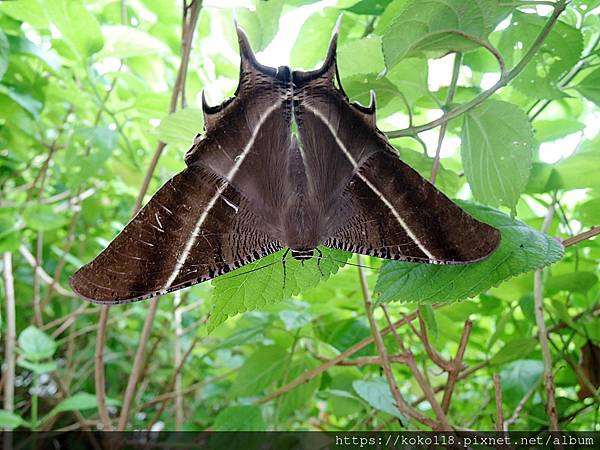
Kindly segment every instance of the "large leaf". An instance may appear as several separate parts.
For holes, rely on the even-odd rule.
[[[18,338],[19,347],[23,356],[31,361],[38,361],[44,359],[51,358],[56,350],[57,344],[51,337],[36,327],[34,326],[30,326],[21,332]]]
[[[600,106],[600,69],[595,69],[584,78],[576,87],[577,90],[588,99],[594,102],[598,106]]]
[[[387,413],[404,421],[405,420],[398,410],[396,406],[388,384],[384,378],[379,377],[372,380],[365,381],[361,380],[357,380],[352,383],[353,388],[359,396],[365,400],[374,408]]]
[[[251,355],[239,370],[238,375],[231,390],[235,395],[242,396],[248,396],[255,395],[267,388],[277,379],[281,376],[289,359],[288,353],[284,348],[277,346],[265,346],[258,349],[255,353]]]
[[[84,60],[93,54],[101,50],[104,44],[103,38],[100,27],[94,16],[89,13],[81,0],[49,0],[44,2],[48,16],[60,31],[64,40],[68,43],[70,49],[79,59]]]
[[[314,286],[336,272],[345,263],[350,255],[346,252],[321,247],[323,258],[313,258],[303,264],[287,255],[285,262],[286,272],[284,282],[284,272],[282,259],[285,249],[241,268],[226,275],[214,279],[212,283],[214,287],[213,300],[214,307],[207,326],[210,332],[229,317],[245,311],[260,308],[280,301],[287,297],[298,294]]]
[[[501,365],[519,359],[524,358],[531,354],[536,348],[538,344],[538,339],[535,337],[528,337],[526,338],[517,338],[510,341],[503,346],[490,360],[490,364],[495,365]]]
[[[384,302],[395,301],[432,303],[461,300],[479,294],[509,278],[523,273],[544,267],[557,261],[562,257],[564,249],[560,243],[551,237],[541,233],[499,211],[492,208],[460,201],[458,205],[477,219],[493,226],[501,232],[501,243],[498,249],[488,258],[480,262],[462,265],[431,265],[391,261],[386,261],[383,265],[375,289],[380,301]]]
[[[462,158],[466,177],[470,185],[475,199],[494,206],[503,205],[514,208],[529,179],[533,155],[534,140],[532,128],[527,115],[511,103],[498,101],[489,101],[465,115],[462,136]]]
[[[560,177],[561,183],[561,187],[566,190],[589,188],[596,188],[600,187],[600,176],[598,176],[598,167],[600,167],[600,151],[598,151],[600,144],[600,139],[596,139],[595,146],[590,146],[589,148],[585,148],[571,156],[562,160],[556,164],[556,169]]]
[[[511,84],[525,94],[535,98],[559,98],[563,95],[557,85],[561,75],[570,69],[579,59],[583,46],[583,40],[581,32],[577,29],[559,20],[553,28],[540,49],[521,73]],[[529,49],[546,24],[547,19],[536,14],[528,14],[516,11],[513,15],[511,26],[502,32],[498,47],[504,56],[509,67],[517,63]]]
[[[494,20],[496,16],[496,0],[413,0],[401,2],[403,6],[396,13],[396,18],[384,32],[383,37],[383,48],[387,67],[392,68],[405,57],[418,56],[424,52],[432,56],[438,56],[451,51],[465,51],[477,46],[471,41],[464,38],[461,34],[467,34],[480,39],[485,39],[495,25]]]
[[[516,404],[532,388],[542,375],[543,371],[543,362],[535,360],[521,359],[513,362],[502,368],[500,375],[503,397],[504,400],[512,404]]]
[[[279,20],[283,6],[282,0],[271,0],[267,1],[259,0],[255,2],[255,10],[252,11],[246,8],[241,8],[236,10],[237,20],[246,33],[247,33],[255,51],[260,51],[267,47],[278,31]]]

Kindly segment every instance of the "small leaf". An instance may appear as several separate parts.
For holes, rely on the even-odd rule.
[[[381,48],[381,41],[379,37],[378,36],[368,37],[358,40],[351,41],[339,48],[337,56],[339,71],[344,77],[348,77],[358,74],[368,74],[373,73],[377,74],[385,70],[385,65]]]
[[[554,141],[563,137],[582,131],[586,125],[576,120],[568,119],[556,119],[554,120],[539,120],[535,121],[535,127],[534,125],[536,139],[540,142]]]
[[[502,368],[500,374],[503,398],[511,404],[515,404],[519,402],[535,384],[540,378],[543,372],[543,365],[542,361],[522,359],[510,363]]]
[[[247,405],[240,405],[226,408],[219,413],[216,417],[212,427],[213,431],[264,431],[266,427],[262,414],[262,410],[259,406]]]
[[[396,406],[388,384],[385,379],[380,377],[369,381],[357,380],[352,383],[353,388],[361,398],[365,400],[374,408],[387,413],[402,420],[404,422],[405,420]]]
[[[588,99],[593,102],[598,106],[600,106],[600,69],[595,69],[580,82],[576,87],[579,92]]]
[[[38,361],[44,359],[51,358],[55,353],[57,345],[55,341],[48,335],[34,326],[30,326],[21,332],[18,338],[19,347],[24,357],[31,361]]]
[[[532,128],[527,115],[511,103],[498,101],[489,101],[465,115],[462,137],[462,157],[465,173],[476,200],[495,206],[503,205],[514,208],[529,179],[533,157],[533,149],[534,141]]]
[[[66,398],[60,402],[46,415],[42,421],[43,422],[59,413],[69,411],[80,411],[92,409],[97,409],[97,403],[96,396],[92,394],[84,392],[79,392]],[[120,402],[113,399],[107,399],[107,405],[112,406],[116,406],[120,404]]]
[[[35,230],[44,231],[50,230],[61,227],[66,223],[68,219],[65,215],[55,212],[55,207],[51,205],[36,204],[27,207],[23,213],[23,218],[27,226]]]
[[[0,412],[0,429],[11,430],[22,426],[30,428],[30,424],[20,416],[12,412],[1,409]]]
[[[295,412],[301,410],[313,397],[314,393],[319,386],[320,377],[314,377],[311,380],[296,387],[282,396],[278,412],[281,418],[291,415]],[[308,358],[302,358],[301,360],[294,362],[291,366],[287,375],[287,380],[292,380],[316,367],[316,363]]]
[[[424,304],[426,305],[419,305],[418,309],[424,322],[426,326],[426,332],[430,334],[433,339],[437,339],[438,335],[438,329],[437,322],[435,318],[435,312],[430,305]]]
[[[9,43],[6,35],[0,28],[0,80],[2,79],[8,67],[9,49]]]
[[[577,292],[584,293],[591,289],[598,281],[598,278],[596,274],[592,272],[579,271],[550,277],[545,284],[546,295],[550,296],[560,291]]]
[[[187,108],[171,114],[162,120],[157,129],[157,135],[158,139],[170,145],[186,149],[192,146],[195,135],[203,130],[203,115],[201,110],[192,108]]]
[[[600,153],[597,149],[593,148],[585,148],[571,156],[560,161],[555,166],[562,182],[561,187],[566,190],[590,188],[596,188],[600,187],[600,176],[598,176],[598,167],[600,167]],[[600,144],[600,141],[596,144]]]
[[[564,249],[558,241],[533,229],[522,223],[492,208],[465,202],[456,203],[475,218],[493,226],[501,231],[501,242],[499,248],[488,258],[480,262],[462,265],[431,265],[392,261],[386,261],[383,265],[375,287],[375,291],[381,302],[397,301],[426,303],[456,301],[477,295],[511,277],[544,267],[557,261],[562,257]]]
[[[32,372],[39,375],[52,372],[57,369],[57,364],[55,361],[43,363],[34,363],[27,360],[23,358],[19,358],[17,362],[19,366],[31,371]]]
[[[515,360],[524,358],[531,354],[536,349],[538,342],[537,337],[528,337],[526,338],[517,338],[507,343],[491,358],[490,363],[492,365],[502,365]]]
[[[93,54],[101,50],[104,44],[103,38],[100,27],[94,16],[88,12],[85,6],[81,0],[48,0],[44,2],[48,16],[60,31],[64,40],[68,45],[73,54],[80,59],[84,60]]]
[[[279,346],[267,346],[261,347],[247,359],[243,366],[239,369],[237,377],[232,387],[232,393],[238,396],[246,396],[255,395],[269,387],[273,382],[281,376],[289,359],[287,351]]]
[[[393,0],[362,0],[357,3],[346,9],[348,11],[356,14],[365,15],[380,15],[384,12],[386,8]]]
[[[349,257],[349,253],[320,247],[323,257],[322,259],[313,258],[303,264],[287,255],[286,262],[286,278],[284,284],[284,278],[282,258],[285,250],[280,251],[241,268],[226,275],[214,279],[212,283],[215,288],[213,292],[213,309],[207,325],[210,332],[229,317],[245,311],[260,308],[269,304],[273,304],[293,295],[297,295],[306,290],[317,285],[322,280],[326,280],[342,266]]]
[[[106,42],[102,52],[98,55],[100,58],[107,57],[126,58],[140,56],[146,56],[160,54],[164,55],[170,53],[169,49],[163,42],[144,31],[127,26],[117,25],[102,25],[102,31]]]

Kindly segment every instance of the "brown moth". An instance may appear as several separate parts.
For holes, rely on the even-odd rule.
[[[187,168],[169,180],[100,255],[79,270],[70,281],[73,291],[94,303],[109,304],[125,303],[157,296],[214,278],[286,247],[297,260],[310,259],[319,245],[389,259],[438,264],[459,264],[475,262],[489,256],[499,245],[500,233],[494,228],[471,217],[399,158],[397,153],[376,125],[374,93],[368,107],[350,102],[341,85],[336,63],[337,31],[333,36],[322,68],[311,71],[292,71],[287,67],[271,68],[258,62],[244,33],[238,28],[241,61],[239,85],[234,97],[217,106],[208,106],[203,98],[205,132],[197,137],[185,157]]]

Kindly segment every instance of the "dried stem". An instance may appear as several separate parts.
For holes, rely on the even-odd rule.
[[[578,244],[580,242],[590,239],[596,235],[600,234],[600,227],[594,227],[589,230],[567,239],[562,242],[563,246],[567,247]]]
[[[444,412],[435,397],[435,394],[422,372],[418,368],[414,356],[411,350],[405,347],[400,337],[394,328],[392,328],[392,333],[398,344],[403,354],[407,359],[406,363],[410,369],[412,373],[436,415],[438,422],[435,428],[437,430],[448,431],[452,431],[452,427],[450,425]],[[382,304],[381,307],[388,322],[391,326],[392,322],[386,306]]]
[[[538,329],[538,335],[543,359],[544,369],[544,384],[547,396],[546,403],[546,408],[550,424],[550,431],[559,431],[559,426],[557,414],[553,373],[553,365],[548,343],[548,334],[544,320],[543,301],[543,270],[537,270],[534,274],[534,296],[535,316]],[[547,232],[554,215],[554,206],[549,206],[542,228],[542,232]]]
[[[496,413],[496,431],[500,432],[504,431],[503,405],[501,386],[499,374],[494,372],[493,377],[495,391]]]
[[[360,255],[357,255],[357,260],[360,284],[361,286],[366,313],[374,340],[377,351],[381,359],[383,371],[395,401],[399,412],[404,416],[411,417],[435,430],[437,424],[406,403],[401,394],[392,371],[387,351],[383,342],[382,336],[373,316],[371,296],[363,269],[360,265],[362,264],[362,259]]]
[[[457,353],[453,361],[454,369],[448,374],[448,378],[444,392],[442,403],[442,410],[446,413],[448,412],[453,392],[457,381],[462,370],[463,363],[462,363],[467,344],[471,333],[473,323],[469,320],[465,321],[465,322]]]
[[[43,281],[54,288],[60,295],[67,297],[77,298],[77,296],[70,291],[60,285],[46,272],[41,267],[36,265],[36,259],[24,244],[19,247],[19,251],[32,268],[33,267],[40,278]]]
[[[6,251],[3,255],[3,263],[4,287],[6,299],[6,325],[5,348],[4,358],[5,370],[3,378],[4,385],[3,404],[3,408],[11,413],[14,409],[14,386],[15,374],[16,352],[16,316],[15,299],[14,282],[12,268],[12,254]]]
[[[102,305],[100,313],[98,327],[98,332],[96,341],[95,358],[95,389],[99,415],[105,431],[109,431],[112,430],[112,424],[107,409],[105,391],[105,382],[103,354],[104,348],[106,325],[109,313],[109,307]]]

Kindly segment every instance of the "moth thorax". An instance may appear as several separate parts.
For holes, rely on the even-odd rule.
[[[295,259],[299,261],[301,261],[310,260],[314,255],[314,249],[304,250],[296,250],[292,249],[291,252],[291,256]]]

